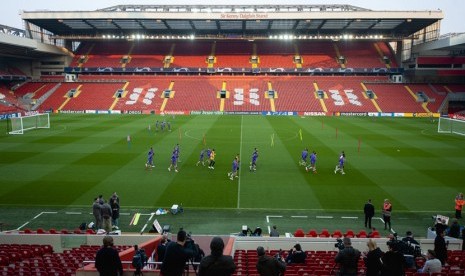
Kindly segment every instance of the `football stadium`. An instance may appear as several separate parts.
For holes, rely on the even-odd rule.
[[[95,262],[103,237],[112,236],[126,275],[161,275],[159,246],[165,237],[175,241],[180,228],[209,256],[212,238],[219,235],[225,244],[223,254],[232,257],[236,268],[231,275],[265,275],[257,267],[257,247],[263,246],[266,256],[287,258],[298,243],[306,257],[303,263],[288,263],[284,275],[337,275],[344,267],[334,259],[349,237],[353,247],[362,252],[368,251],[367,242],[373,239],[384,253],[397,248],[404,256],[403,275],[465,275],[461,230],[465,167],[465,33],[440,34],[444,13],[440,10],[378,11],[350,5],[119,5],[97,10],[61,11],[22,11],[24,30],[4,25],[0,34],[0,270],[0,275],[99,275]],[[444,231],[447,255],[439,271],[417,272],[425,265],[429,248],[439,254],[438,241]],[[140,271],[133,262],[136,244],[149,256]],[[366,255],[357,257],[355,275],[367,275]],[[197,275],[197,259],[192,259],[183,275]],[[419,245],[402,239],[413,234]]]

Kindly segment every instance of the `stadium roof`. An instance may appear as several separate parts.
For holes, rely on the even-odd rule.
[[[296,6],[284,5],[194,5],[190,6],[162,5],[121,5],[94,11],[22,11],[22,19],[26,21],[26,26],[32,29],[32,24],[48,31],[55,37],[62,38],[80,37],[99,38],[106,34],[123,38],[136,34],[152,36],[157,35],[192,35],[197,37],[238,38],[263,37],[278,35],[313,36],[342,35],[347,34],[356,36],[369,35],[379,35],[389,39],[399,39],[407,37],[441,20],[444,16],[442,10],[428,11],[375,11],[348,5],[300,5]]]

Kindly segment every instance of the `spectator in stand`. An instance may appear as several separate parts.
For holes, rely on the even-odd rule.
[[[270,237],[279,237],[280,234],[279,233],[277,230],[277,229],[276,225],[274,225],[271,230],[270,233]]]
[[[392,240],[387,242],[389,250],[383,255],[381,259],[382,265],[381,274],[379,275],[386,276],[404,276],[404,271],[406,267],[406,262],[403,254],[399,252],[399,248],[398,247],[399,243]]]
[[[368,252],[364,253],[363,256],[364,261],[366,268],[366,276],[376,276],[380,275],[382,264],[380,260],[383,254],[383,253],[377,245],[375,241],[371,239],[367,242],[368,250]]]
[[[157,254],[157,260],[158,262],[162,262],[165,256],[166,248],[167,244],[171,241],[169,240],[167,234],[163,234],[159,244],[158,244],[156,252]]]
[[[425,263],[424,264],[423,268],[419,269],[418,272],[423,273],[430,273],[428,274],[435,273],[440,273],[442,269],[441,261],[436,258],[436,255],[434,251],[430,249],[429,249],[427,253],[426,259],[427,259]]]
[[[268,256],[266,255],[265,250],[261,245],[257,249],[258,260],[256,266],[258,273],[262,276],[278,276],[283,275],[285,270],[286,270],[286,264],[283,259],[281,255],[275,256],[276,257]]]
[[[402,241],[408,244],[412,244],[419,245],[419,243],[414,239],[412,231],[407,231],[406,233],[406,237],[403,238]]]
[[[93,209],[93,213],[95,220],[95,226],[97,230],[102,228],[102,220],[101,205],[98,198],[95,198],[94,201],[92,208]]]
[[[442,231],[436,231],[436,237],[434,243],[434,250],[436,257],[436,258],[440,260],[442,265],[445,265],[447,258],[447,247],[446,242],[444,238],[445,234],[445,231],[441,230]]]
[[[365,223],[365,228],[367,228],[367,227],[371,229],[372,228],[371,224],[372,220],[372,218],[374,215],[375,211],[374,206],[371,201],[371,199],[369,199],[367,203],[364,205]]]
[[[293,248],[290,249],[288,255],[286,259],[286,263],[288,264],[297,263],[305,263],[306,255],[306,254],[302,249],[300,244],[298,243],[296,244],[295,244]]]
[[[339,251],[335,258],[335,262],[340,266],[338,275],[343,276],[356,276],[358,272],[358,261],[360,258],[361,254],[359,250],[353,248],[351,244],[351,239],[346,237],[343,240],[344,248]]]
[[[223,239],[219,237],[214,237],[210,243],[211,255],[205,257],[201,260],[199,268],[199,276],[219,276],[217,275],[225,276],[229,276],[233,274],[236,268],[236,266],[231,256],[227,256],[223,255],[224,245]]]
[[[187,234],[184,230],[180,230],[177,234],[177,241],[168,243],[162,265],[161,266],[161,274],[165,276],[179,276],[183,275],[186,263],[189,259],[194,257],[194,253],[193,250],[184,247],[187,238]]]
[[[461,232],[461,239],[463,240],[462,245],[462,251],[465,251],[465,227],[464,227]]]
[[[463,193],[460,193],[456,196],[455,201],[455,218],[458,219],[462,218],[461,211],[462,213],[462,209],[465,204],[465,202],[464,198]]]
[[[105,236],[103,239],[103,246],[96,254],[95,262],[95,266],[101,276],[119,276],[123,275],[123,269],[119,254],[117,250],[113,248],[113,238],[110,236]]]
[[[454,219],[450,227],[449,226],[448,236],[450,237],[457,238],[457,240],[460,236],[460,230],[461,228],[459,224],[457,219]]]

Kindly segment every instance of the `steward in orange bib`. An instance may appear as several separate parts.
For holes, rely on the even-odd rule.
[[[464,201],[463,193],[459,193],[455,199],[455,212],[456,210],[455,217],[458,219],[462,218],[461,213],[462,209],[465,204],[465,199]]]

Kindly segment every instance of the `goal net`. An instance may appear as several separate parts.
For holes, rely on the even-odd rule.
[[[8,133],[11,134],[22,134],[28,130],[42,128],[50,128],[50,124],[49,113],[39,114],[34,115],[15,118],[9,118]]]
[[[460,135],[465,135],[465,120],[450,119],[450,118],[441,117],[439,118],[438,127],[438,133],[452,133]]]

